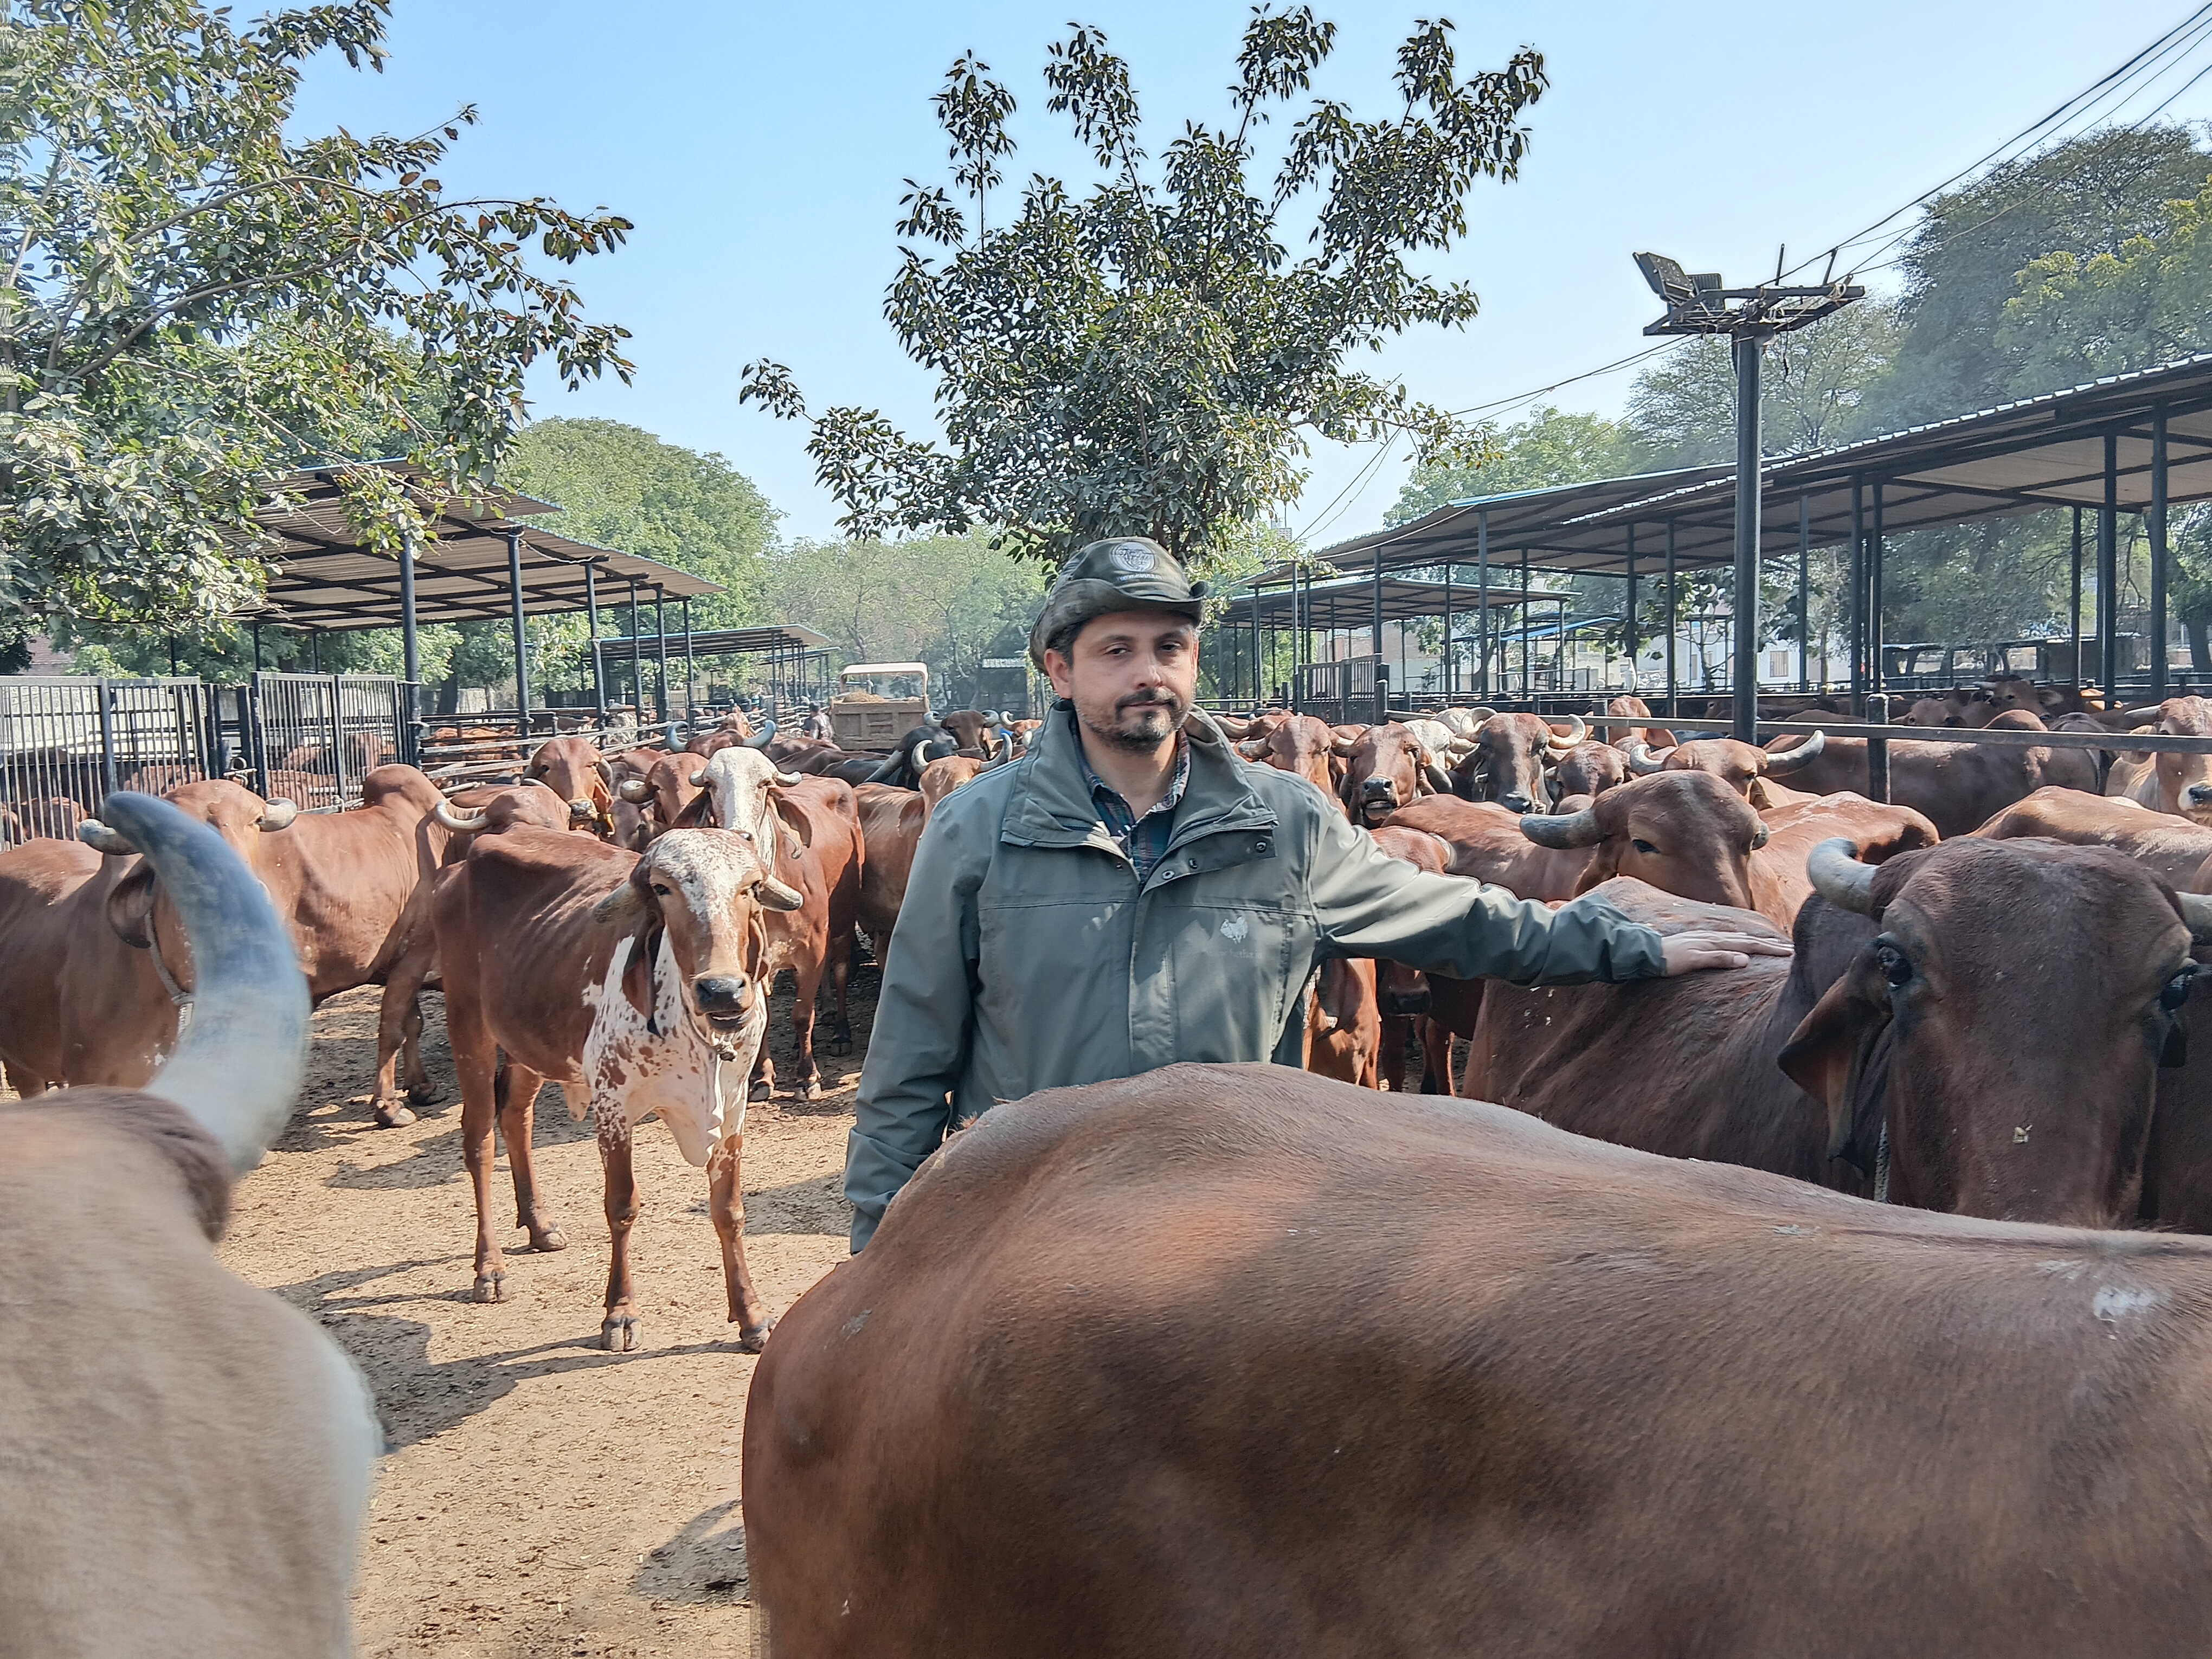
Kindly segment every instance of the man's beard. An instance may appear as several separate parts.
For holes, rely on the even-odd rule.
[[[1136,753],[1153,752],[1179,730],[1188,710],[1174,692],[1159,689],[1123,698],[1115,703],[1109,717],[1103,721],[1086,714],[1082,716],[1085,729],[1112,745]]]

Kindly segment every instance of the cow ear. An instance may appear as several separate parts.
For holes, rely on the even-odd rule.
[[[630,952],[623,974],[622,988],[626,1000],[650,1024],[654,1006],[653,972],[664,930],[654,917],[647,919],[630,940]]]
[[[1826,1109],[1829,1129],[1827,1157],[1849,1160],[1864,1174],[1873,1173],[1886,1103],[1892,1015],[1886,985],[1870,949],[1862,952],[1801,1022],[1776,1060],[1779,1068]]]
[[[647,860],[641,857],[633,867],[627,880],[597,902],[592,909],[592,921],[600,925],[626,925],[645,912],[658,912],[651,890]]]
[[[119,939],[132,948],[145,949],[151,946],[150,917],[155,896],[154,870],[143,861],[112,889],[104,904],[107,922]]]

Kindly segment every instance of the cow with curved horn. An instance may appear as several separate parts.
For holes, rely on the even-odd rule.
[[[1470,738],[1460,739],[1450,775],[1455,792],[1467,800],[1495,802],[1515,812],[1525,812],[1547,808],[1555,798],[1548,772],[1557,760],[1588,738],[1588,726],[1579,715],[1569,715],[1570,731],[1565,735],[1536,714],[1496,714],[1483,721]]]
[[[1302,776],[1327,795],[1335,796],[1336,786],[1331,765],[1337,737],[1326,724],[1311,715],[1289,714],[1235,744],[1235,751],[1245,760]]]
[[[862,781],[886,784],[911,788],[917,787],[921,771],[931,761],[956,754],[960,746],[957,739],[941,726],[933,724],[913,728],[901,739],[892,753],[874,768]]]
[[[1395,721],[1370,728],[1344,750],[1346,771],[1339,789],[1340,799],[1356,822],[1368,827],[1423,794],[1450,793],[1450,780],[1436,751],[1408,724]]]
[[[616,832],[613,811],[617,779],[612,763],[586,738],[568,735],[550,739],[534,750],[523,774],[523,782],[543,784],[565,800],[572,824],[611,840]]]
[[[1803,772],[1820,758],[1827,743],[1825,732],[1815,730],[1787,749],[1771,750],[1731,738],[1691,739],[1663,750],[1655,750],[1638,738],[1626,744],[1626,756],[1630,769],[1640,777],[1664,771],[1700,771],[1716,777],[1761,811],[1797,803],[1807,798],[1792,789],[1773,786],[1767,781]]]
[[[23,1334],[0,1364],[0,1462],[10,1473],[0,1525],[9,1589],[0,1599],[0,1650],[28,1655],[192,1653],[339,1656],[350,1650],[349,1598],[372,1470],[381,1437],[367,1389],[341,1349],[299,1310],[226,1272],[209,1246],[223,1231],[234,1185],[283,1128],[296,1097],[307,1042],[308,999],[286,929],[257,882],[215,832],[154,798],[118,791],[106,801],[106,827],[143,854],[171,903],[195,974],[194,1018],[142,1091],[86,1086],[0,1108],[0,1235],[11,1263],[10,1312]]]
[[[822,1084],[813,1047],[817,994],[826,970],[835,990],[832,1051],[842,1052],[852,1041],[848,1001],[852,939],[860,914],[866,851],[854,789],[839,781],[780,772],[757,750],[729,750],[713,757],[696,779],[702,788],[701,818],[750,838],[769,872],[798,892],[801,902],[767,918],[763,973],[768,981],[788,967],[796,979],[792,1018],[796,1047],[794,1092],[802,1101],[816,1098]],[[753,1069],[753,1097],[772,1099],[775,1084],[775,1066],[763,1044]]]
[[[441,862],[446,833],[433,816],[445,799],[428,778],[412,767],[398,764],[377,768],[362,781],[363,806],[343,811],[303,813],[289,800],[265,799],[228,779],[180,785],[166,797],[185,813],[211,826],[245,860],[288,921],[316,1002],[366,984],[381,984],[374,1114],[380,1126],[413,1121],[411,1107],[437,1097],[420,1054],[421,1015],[412,995],[394,988],[392,975],[428,922],[428,879]],[[141,863],[118,878],[106,902],[108,921],[127,945],[157,951],[154,964],[170,973],[156,943],[175,923],[153,867]],[[80,836],[112,859],[131,852],[127,837],[97,820],[87,820]],[[171,974],[180,1007],[192,995],[187,977]],[[405,1097],[398,1086],[404,1062]]]
[[[1893,1200],[1966,1214],[2106,1228],[2131,1224],[2136,1212],[2156,1079],[2196,969],[2189,958],[2195,915],[2157,879],[2108,850],[2035,842],[1954,841],[1868,865],[1840,838],[1816,848],[1807,870],[1818,895],[1800,910],[1788,963],[1756,963],[1710,990],[1686,980],[1531,992],[1487,985],[1465,1088],[1585,1134],[1673,1155],[1738,1163],[1851,1190],[1887,1166]],[[1740,918],[1616,880],[1596,890],[1639,920],[1668,932]]]

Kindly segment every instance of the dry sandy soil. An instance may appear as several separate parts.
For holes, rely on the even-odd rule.
[[[489,1659],[750,1653],[750,1615],[738,1504],[740,1431],[754,1358],[735,1349],[704,1182],[657,1122],[641,1126],[635,1146],[641,1213],[632,1244],[645,1340],[640,1351],[609,1355],[597,1346],[608,1247],[595,1142],[550,1087],[538,1104],[538,1178],[569,1247],[558,1254],[511,1253],[507,1304],[482,1307],[469,1300],[474,1218],[459,1152],[458,1096],[438,998],[426,995],[425,1057],[446,1097],[404,1129],[377,1131],[367,1114],[378,992],[371,988],[336,999],[319,1011],[307,1084],[290,1132],[240,1190],[222,1256],[244,1278],[272,1289],[318,1320],[356,1359],[374,1390],[389,1446],[378,1472],[356,1602],[356,1649],[367,1659],[422,1655]],[[815,1103],[755,1103],[747,1119],[744,1166],[748,1255],[758,1285],[779,1313],[845,1254],[849,1212],[838,1190],[852,1097],[874,1002],[875,969],[855,966],[851,1054],[817,1051],[827,1092]],[[788,979],[770,1024],[779,1073],[789,1076]]]

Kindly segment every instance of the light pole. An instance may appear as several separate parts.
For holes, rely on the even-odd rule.
[[[1779,285],[1778,261],[1777,283],[1752,289],[1727,289],[1717,273],[1686,274],[1677,261],[1643,252],[1633,256],[1650,288],[1667,304],[1667,315],[1646,327],[1645,335],[1691,334],[1726,335],[1731,338],[1736,378],[1737,467],[1734,544],[1733,686],[1733,737],[1754,743],[1757,719],[1757,653],[1759,637],[1758,579],[1761,507],[1760,368],[1765,339],[1804,326],[1864,296],[1865,289],[1848,281],[1801,287]]]

